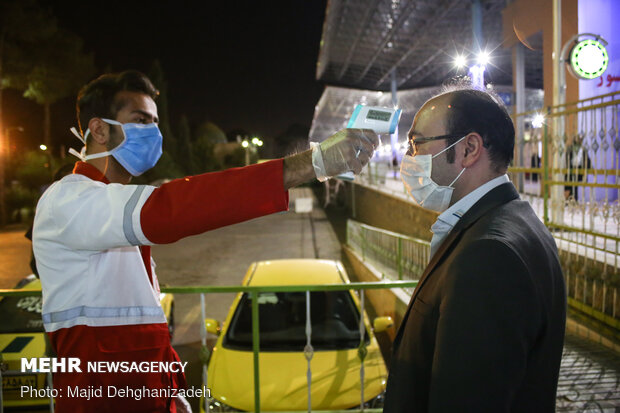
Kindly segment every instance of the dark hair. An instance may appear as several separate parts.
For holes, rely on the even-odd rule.
[[[83,135],[91,118],[97,117],[115,119],[119,110],[123,108],[126,102],[116,99],[117,92],[126,91],[137,92],[145,94],[154,99],[158,96],[159,92],[145,75],[140,72],[133,70],[128,70],[123,72],[114,74],[105,74],[92,81],[83,87],[78,94],[76,107],[78,126]]]
[[[434,97],[447,96],[450,100],[451,111],[449,109],[446,121],[447,134],[465,134],[475,132],[479,134],[483,140],[484,147],[488,149],[491,162],[494,168],[498,172],[504,171],[513,159],[515,138],[515,131],[513,123],[502,100],[493,92],[474,88],[468,78],[460,78],[452,81],[444,86],[440,94]],[[447,153],[447,162],[454,162],[455,156],[455,150],[453,146]],[[450,145],[457,141],[460,137],[447,140],[446,145]]]

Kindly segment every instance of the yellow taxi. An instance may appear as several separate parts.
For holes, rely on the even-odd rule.
[[[50,404],[49,394],[44,391],[50,384],[52,374],[40,373],[21,372],[21,358],[27,359],[53,356],[43,325],[41,314],[42,306],[42,300],[40,295],[23,297],[0,297],[0,363],[0,369],[2,369],[2,407],[46,406]],[[174,299],[172,294],[161,293],[160,301],[168,322],[171,338],[174,328],[173,312],[174,306]],[[41,290],[40,281],[34,275],[30,275],[19,282],[15,288],[29,290]],[[22,396],[21,391],[21,386],[27,386],[33,389]]]
[[[368,351],[364,361],[364,398],[366,407],[382,407],[387,375],[386,367],[373,332],[382,331],[392,326],[392,320],[388,317],[375,318],[372,330],[368,318],[361,310],[356,293],[349,291],[310,292],[311,344],[313,348],[311,363],[311,405],[313,410],[335,410],[359,407],[361,403],[360,359],[357,354],[360,343],[360,313],[364,314],[365,328],[364,342]],[[307,360],[303,352],[307,342],[306,327],[307,317],[305,292],[279,292],[275,293],[261,293],[258,297],[260,340],[260,395],[261,409],[267,411],[282,411],[305,410],[308,405]],[[208,331],[219,335],[209,361],[207,386],[211,392],[209,403],[211,411],[253,411],[254,405],[251,299],[250,294],[240,293],[236,297],[223,325],[212,319],[205,319]],[[328,284],[346,284],[350,282],[340,262],[327,260],[301,259],[258,261],[250,265],[242,285],[254,286]]]

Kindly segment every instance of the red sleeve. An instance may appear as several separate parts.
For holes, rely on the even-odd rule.
[[[152,242],[158,244],[172,243],[182,238],[225,226],[288,209],[288,191],[284,190],[283,177],[283,160],[279,159],[245,167],[181,178],[162,185],[153,191],[141,209],[141,225],[144,235]]]

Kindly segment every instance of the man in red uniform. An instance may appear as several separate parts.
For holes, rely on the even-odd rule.
[[[174,412],[178,402],[169,391],[186,385],[183,372],[139,372],[113,373],[88,371],[88,362],[179,362],[178,356],[171,346],[165,318],[159,302],[159,287],[150,254],[150,245],[174,242],[184,237],[287,209],[289,188],[315,178],[322,179],[351,170],[358,174],[371,157],[379,138],[370,130],[343,130],[307,151],[285,158],[246,167],[177,179],[158,188],[146,185],[130,185],[131,178],[153,167],[161,155],[162,136],[157,126],[156,90],[148,79],[139,72],[127,71],[116,75],[104,75],[84,87],[78,96],[77,113],[81,133],[76,133],[85,144],[72,174],[53,184],[42,197],[37,207],[33,235],[33,246],[43,288],[43,322],[58,357],[78,357],[81,361],[81,373],[56,373],[54,380],[59,393],[56,401],[59,412]],[[120,397],[119,389],[162,391],[142,397]]]

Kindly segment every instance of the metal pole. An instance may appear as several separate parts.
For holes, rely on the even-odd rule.
[[[365,311],[364,306],[365,306],[364,299],[364,292],[363,288],[360,292],[360,321],[359,325],[360,339],[360,344],[358,350],[358,356],[360,359],[360,371],[361,393],[361,397],[360,408],[362,413],[364,410],[364,384],[365,378],[364,361],[367,354],[367,351],[364,338],[365,338],[364,311]]]
[[[206,317],[206,313],[205,298],[204,294],[200,294],[201,310],[202,319],[201,320],[201,331],[202,359],[203,368],[202,375],[202,379],[204,386],[208,386],[207,367],[207,361],[206,359],[207,349],[206,345],[207,333],[205,321]],[[205,409],[206,413],[209,413],[210,409],[210,402],[209,398],[205,394]]]
[[[391,101],[394,108],[398,107],[397,84],[397,80],[396,67],[391,72]],[[397,158],[398,152],[398,127],[397,125],[395,132],[390,135],[391,148],[392,152],[392,158],[390,161],[391,165],[393,159]]]
[[[2,369],[4,364],[3,361],[2,353],[0,353],[0,413],[2,413],[4,412],[3,403],[3,387],[2,382],[3,384],[2,373]]]
[[[258,299],[259,293],[253,290],[251,293],[252,317],[252,332],[253,348],[254,386],[255,408],[255,413],[260,413],[260,393],[259,370],[259,353],[260,349],[259,336],[259,314]]]
[[[402,280],[403,273],[402,262],[402,238],[398,238],[397,254],[397,258],[398,278],[400,280]]]
[[[543,152],[542,157],[542,167],[543,171],[541,178],[541,183],[543,195],[543,221],[546,226],[549,222],[549,213],[548,215],[549,202],[548,198],[549,190],[547,183],[549,179],[548,174],[548,165],[549,161],[548,157],[549,152],[548,147],[549,142],[548,135],[548,125],[546,121],[544,124],[543,142],[542,149]],[[547,107],[547,116],[548,116],[551,108]]]
[[[562,66],[562,61],[561,50],[562,46],[561,37],[562,30],[561,13],[561,0],[553,0],[552,12],[553,14],[553,89],[553,106],[558,105],[562,103],[561,100],[560,70],[564,69]]]
[[[515,79],[514,83],[515,99],[515,115],[525,112],[525,64],[524,47],[520,42],[515,45],[514,55],[515,59],[514,66],[514,74]],[[518,166],[527,167],[523,158],[524,146],[524,116],[515,116],[515,120],[517,132],[518,156]],[[524,174],[519,172],[518,179],[518,187],[520,192],[524,192]]]
[[[311,336],[312,332],[311,321],[311,312],[310,295],[310,291],[306,291],[306,329],[305,329],[307,341],[306,345],[304,348],[304,354],[307,361],[307,389],[308,413],[312,412],[311,411],[311,385],[312,379],[311,364],[311,360],[313,357],[314,350],[311,344]]]
[[[47,380],[50,391],[50,398],[49,403],[50,413],[54,413],[55,411],[54,399],[52,395],[54,387],[53,384],[53,380],[52,373],[48,371],[47,376]]]
[[[483,35],[482,34],[482,10],[480,0],[473,0],[471,9],[472,15],[472,33],[473,37],[472,46],[472,50],[478,53],[482,51],[481,47]]]
[[[480,54],[482,50],[483,37],[482,32],[482,10],[480,0],[472,0],[471,12],[472,18],[472,45],[471,47],[474,52]],[[484,89],[484,79],[485,65],[477,62],[476,64],[470,67],[469,73],[472,79],[473,86],[480,90]]]

